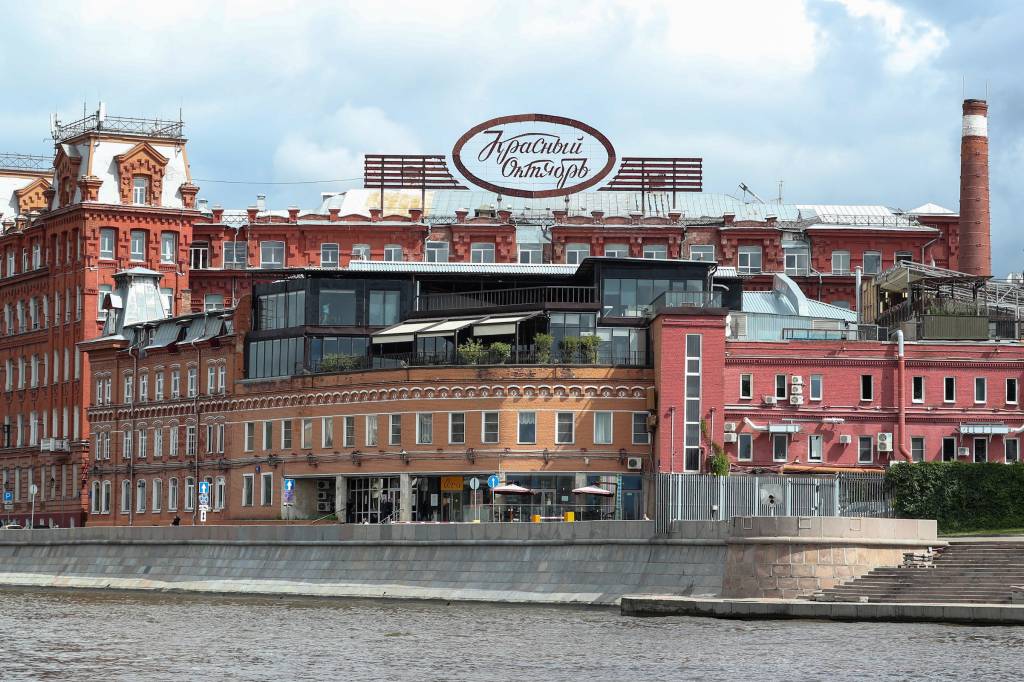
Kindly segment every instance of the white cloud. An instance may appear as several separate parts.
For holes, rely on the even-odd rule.
[[[839,0],[851,17],[870,20],[875,23],[883,38],[887,53],[884,62],[887,71],[895,75],[906,74],[928,64],[948,46],[949,41],[944,30],[929,20],[909,16],[906,10],[886,0]]]

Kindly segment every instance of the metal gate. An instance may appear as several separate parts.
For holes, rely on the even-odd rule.
[[[737,475],[727,476],[675,474],[657,474],[657,517],[659,528],[666,529],[672,520],[723,520],[738,516],[850,516],[889,517],[893,515],[882,475],[846,474],[826,476]]]

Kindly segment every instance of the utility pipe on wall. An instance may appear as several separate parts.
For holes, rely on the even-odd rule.
[[[896,439],[898,444],[898,452],[906,461],[912,461],[912,457],[907,450],[905,443],[906,418],[905,401],[905,359],[904,336],[902,330],[898,330],[896,334],[897,344],[897,389],[896,393],[898,414]]]

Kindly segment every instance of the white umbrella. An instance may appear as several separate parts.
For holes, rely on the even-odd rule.
[[[611,497],[615,495],[613,491],[594,485],[589,485],[571,490],[573,494],[582,495],[593,495],[605,497]]]
[[[496,486],[492,490],[493,494],[507,495],[530,496],[536,493],[534,491],[514,483]]]

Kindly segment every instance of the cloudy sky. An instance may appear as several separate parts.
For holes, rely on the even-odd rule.
[[[1024,86],[1019,76],[1019,28],[1024,22],[1024,2],[857,0],[772,0],[551,2],[515,1],[201,2],[62,2],[7,5],[0,51],[0,151],[47,153],[50,112],[71,120],[102,98],[110,115],[173,116],[183,109],[193,174],[209,202],[243,208],[264,191],[271,207],[316,206],[320,192],[359,185],[357,181],[304,184],[231,184],[219,181],[276,183],[358,178],[362,152],[447,153],[461,132],[492,116],[529,111],[583,119],[608,135],[621,155],[703,155],[706,191],[734,193],[741,180],[764,196],[776,196],[782,179],[785,200],[800,203],[878,203],[907,209],[929,201],[958,209],[960,106],[962,96],[989,97],[995,272],[1023,269],[1024,238],[1014,222],[1024,209],[1014,178],[1024,177]]]

